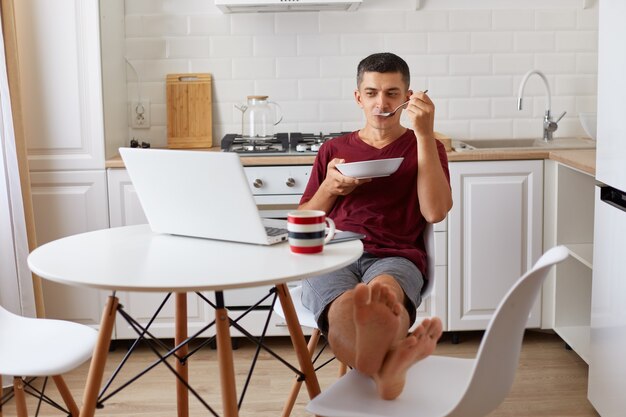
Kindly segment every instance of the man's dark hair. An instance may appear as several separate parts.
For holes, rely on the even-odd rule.
[[[408,90],[410,83],[410,73],[408,65],[403,59],[392,53],[384,52],[382,53],[375,53],[363,59],[359,64],[357,68],[357,87],[359,87],[363,79],[363,74],[367,72],[389,73],[396,72],[400,72]]]

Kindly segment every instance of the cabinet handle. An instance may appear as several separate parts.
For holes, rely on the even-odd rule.
[[[286,183],[287,187],[294,187],[296,183],[295,179],[290,177],[291,178],[287,178]]]
[[[263,187],[263,181],[260,179],[255,179],[253,183],[253,185],[255,188],[259,188]]]

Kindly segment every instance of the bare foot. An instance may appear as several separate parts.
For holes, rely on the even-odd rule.
[[[434,352],[438,340],[442,334],[442,324],[439,318],[435,317],[425,320],[406,338],[389,351],[379,372],[374,376],[380,396],[386,400],[391,400],[396,398],[403,390],[408,369],[415,363],[425,358]]]
[[[354,320],[356,325],[355,368],[366,375],[372,376],[380,370],[385,356],[394,342],[400,323],[400,314],[403,307],[396,299],[395,295],[388,286],[376,283],[370,285],[358,284],[354,291]]]

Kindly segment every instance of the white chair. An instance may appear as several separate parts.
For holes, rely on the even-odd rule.
[[[301,285],[290,289],[290,295],[292,299],[300,325],[313,329],[309,340],[308,347],[309,352],[312,356],[317,346],[321,333],[317,326],[314,314],[303,305],[301,299],[302,289]],[[434,232],[432,224],[427,224],[424,234],[424,241],[427,254],[428,271],[425,285],[422,289],[422,303],[432,293],[435,279],[435,253]],[[281,417],[287,417],[290,415],[300,390],[303,381],[298,378],[294,383],[288,398],[282,412]],[[284,319],[285,315],[279,302],[274,305],[274,312]],[[345,364],[340,363],[339,376],[345,375],[347,369]]]
[[[401,416],[420,417],[480,417],[485,416],[499,406],[510,391],[518,364],[526,322],[532,307],[551,266],[566,259],[570,252],[563,246],[550,249],[538,261],[533,268],[518,280],[505,296],[496,311],[482,339],[476,358],[470,359],[436,356],[431,356],[415,364],[408,372],[405,390],[397,399],[389,401],[380,399],[372,380],[353,370],[348,373],[310,402],[306,409],[315,415],[327,417],[397,417]]]
[[[97,331],[87,326],[72,322],[48,319],[28,318],[11,313],[0,306],[0,375],[13,376],[13,386],[17,413],[17,417],[27,417],[25,394],[30,392],[25,390],[25,386],[30,386],[25,377],[45,377],[52,376],[71,417],[78,417],[79,410],[70,392],[61,375],[75,368],[90,358],[98,335]],[[39,391],[40,400],[52,401]],[[0,405],[0,417],[3,415]]]

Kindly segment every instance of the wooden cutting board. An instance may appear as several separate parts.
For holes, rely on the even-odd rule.
[[[207,73],[189,73],[185,74],[168,74],[166,80],[167,125],[168,148],[209,148],[213,146],[212,135],[212,98],[211,75]]]

